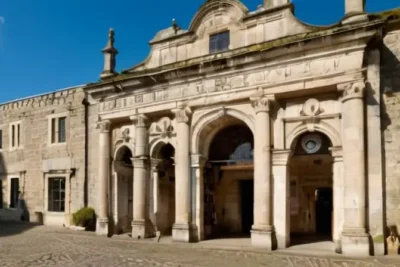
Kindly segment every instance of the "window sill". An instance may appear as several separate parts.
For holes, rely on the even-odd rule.
[[[62,147],[67,145],[67,143],[65,142],[63,143],[54,143],[48,144],[48,147]]]

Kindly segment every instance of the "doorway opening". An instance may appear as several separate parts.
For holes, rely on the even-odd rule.
[[[154,209],[155,221],[156,229],[164,236],[172,236],[172,228],[175,221],[175,165],[174,161],[175,151],[174,147],[170,144],[163,144],[156,155],[156,158],[161,160],[157,167],[158,173],[158,184],[154,184],[152,185],[158,187],[156,191],[157,197],[153,199],[157,202],[155,205],[153,204]]]
[[[114,164],[114,170],[115,172],[113,184],[111,186],[114,190],[112,197],[113,203],[112,208],[113,210],[116,229],[115,230],[117,234],[119,234],[131,232],[132,227],[131,226],[133,218],[133,165],[131,160],[132,156],[132,150],[126,146],[123,146],[118,149],[115,159]]]
[[[332,165],[333,161],[329,149],[331,145],[329,138],[323,134],[314,132],[312,133],[305,133],[298,138],[294,148],[294,152],[289,164],[290,172],[290,217],[291,245],[297,245],[328,241],[333,241],[333,182]]]
[[[235,121],[235,124],[225,127],[214,135],[209,148],[209,155],[204,174],[204,233],[206,239],[241,237],[250,237],[250,232],[253,222],[254,183],[253,182],[253,151],[254,145],[252,132],[248,127],[239,121]]]

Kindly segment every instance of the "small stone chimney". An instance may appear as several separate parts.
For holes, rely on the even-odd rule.
[[[116,74],[115,68],[116,62],[116,56],[118,53],[114,46],[114,30],[110,28],[108,38],[108,42],[106,46],[102,51],[104,55],[104,67],[102,73],[100,74],[100,78],[103,79],[112,76]]]
[[[357,22],[367,21],[368,20],[368,16],[365,12],[365,0],[345,0],[345,17],[342,22],[343,24],[347,24]]]
[[[276,7],[287,4],[291,3],[290,2],[290,0],[264,0],[264,8],[267,9],[273,8]]]

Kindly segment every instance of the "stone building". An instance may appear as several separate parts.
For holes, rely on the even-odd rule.
[[[171,235],[174,241],[191,242],[236,235],[248,235],[253,245],[269,250],[287,248],[296,239],[312,240],[309,236],[326,238],[332,241],[336,252],[351,255],[384,255],[388,227],[400,227],[400,187],[398,159],[400,129],[398,125],[400,80],[400,10],[394,10],[377,14],[365,14],[363,0],[345,0],[346,14],[338,24],[325,27],[312,26],[301,22],[293,15],[294,7],[288,0],[267,0],[255,11],[249,11],[239,0],[207,0],[194,16],[188,30],[182,29],[174,20],[172,26],[157,33],[150,43],[150,54],[142,63],[120,73],[115,72],[117,51],[114,45],[114,31],[110,30],[107,46],[103,49],[104,67],[100,81],[75,90],[82,97],[76,99],[76,130],[71,123],[67,132],[77,134],[73,153],[51,155],[48,147],[50,119],[44,119],[55,109],[49,104],[35,110],[42,122],[41,149],[35,148],[35,159],[44,162],[42,169],[32,169],[31,187],[26,187],[26,200],[30,215],[36,209],[47,213],[45,177],[50,177],[53,170],[71,174],[65,200],[71,207],[63,213],[69,215],[80,206],[89,205],[96,209],[98,235],[109,235],[130,232],[133,238],[149,238],[159,235]],[[4,177],[8,177],[12,157],[18,157],[5,146],[3,156]],[[7,131],[16,118],[7,117],[7,123],[0,123]],[[2,113],[17,104],[10,103],[0,107]],[[24,116],[24,109],[14,109],[16,116]],[[70,109],[68,105],[60,105],[60,113]]]

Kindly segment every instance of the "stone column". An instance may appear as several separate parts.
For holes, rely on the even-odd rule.
[[[190,149],[190,121],[191,109],[183,107],[175,109],[171,112],[175,113],[176,119],[176,141],[177,139],[175,154],[175,206],[176,204],[175,213],[175,223],[173,227],[173,240],[180,242],[191,242],[193,239],[193,227],[191,223],[191,192],[190,159],[189,151]]]
[[[272,251],[273,245],[272,239],[273,241],[272,213],[271,215],[272,205],[271,170],[271,147],[270,124],[270,100],[265,97],[254,97],[256,98],[251,98],[256,115],[255,120],[254,147],[254,224],[251,233],[252,245],[262,247]]]
[[[97,234],[107,236],[109,232],[108,204],[108,188],[110,172],[110,125],[111,125],[110,121],[101,121],[99,124],[100,128],[99,143],[99,156],[98,191],[98,212],[97,210],[98,217],[97,230]]]
[[[365,163],[364,108],[364,97],[365,83],[362,81],[358,82],[338,85],[338,90],[343,91],[342,106],[342,138],[343,150],[344,172],[344,228],[342,234],[342,253],[349,255],[369,255],[369,238],[366,232],[366,182]]]
[[[343,165],[343,155],[341,147],[332,147],[330,149],[333,160],[332,168],[333,174],[333,219],[334,217],[333,226],[333,240],[335,244],[335,250],[337,253],[341,253],[341,234],[343,230],[344,205],[344,188]]]
[[[152,185],[149,191],[150,191],[151,195],[150,212],[150,218],[154,227],[156,233],[156,237],[157,236],[161,235],[157,228],[157,224],[159,215],[158,206],[159,208],[159,181],[158,170],[158,166],[161,161],[162,160],[155,159],[151,159],[151,171],[152,175],[151,180],[152,178]]]
[[[356,22],[360,22],[368,20],[368,16],[365,12],[365,0],[345,0],[345,17],[342,23],[345,24]]]
[[[191,161],[192,167],[195,175],[196,187],[195,185],[196,190],[195,195],[195,222],[197,229],[197,234],[194,238],[198,241],[201,241],[205,239],[204,232],[204,167],[207,159],[200,155],[191,155]]]
[[[148,211],[147,207],[148,199],[148,189],[149,167],[148,146],[147,123],[147,117],[144,115],[131,116],[131,119],[135,125],[135,150],[134,157],[131,159],[133,164],[133,210],[132,233],[132,238],[136,238],[138,239],[151,237],[155,234],[151,232],[151,225],[148,216]]]
[[[273,201],[274,205],[273,210],[273,221],[277,244],[277,248],[280,249],[287,248],[290,244],[290,176],[288,168],[288,161],[291,151],[289,150],[282,150],[274,149],[272,153],[273,155],[273,164],[272,168],[274,192],[273,197]]]

